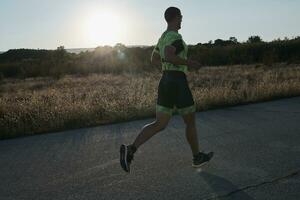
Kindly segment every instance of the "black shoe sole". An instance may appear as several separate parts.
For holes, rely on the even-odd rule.
[[[212,158],[214,154],[214,152],[210,152],[208,153],[209,159],[209,160],[197,165],[196,166],[193,162],[192,167],[196,168],[199,168],[203,166],[208,163],[209,163],[209,162]]]
[[[203,167],[205,165],[209,163],[209,161],[205,161],[207,162],[204,162],[200,164],[197,165],[193,164],[192,163],[192,167],[197,168]]]
[[[120,164],[123,170],[127,172],[130,172],[130,170],[128,166],[127,159],[126,160],[127,156],[127,149],[126,145],[122,144],[120,147]]]

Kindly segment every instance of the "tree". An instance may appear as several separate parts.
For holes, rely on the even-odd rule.
[[[223,40],[221,39],[217,39],[214,41],[214,45],[219,46],[225,46],[226,44],[227,43]]]
[[[56,50],[60,51],[64,51],[65,50],[64,46],[60,46],[56,48],[58,49]]]
[[[262,42],[262,40],[260,36],[251,36],[249,37],[247,42],[250,43],[257,43]]]
[[[123,50],[127,47],[123,44],[121,43],[116,43],[114,47],[114,48],[122,50]]]
[[[232,43],[237,44],[238,42],[236,37],[230,37],[229,39]]]
[[[219,46],[226,46],[231,45],[238,44],[237,39],[234,37],[230,37],[229,40],[226,40],[218,39],[214,41],[214,45]]]
[[[67,56],[67,52],[64,47],[65,46],[61,46],[57,47],[57,48],[54,52],[54,54],[56,58],[56,59],[61,60],[62,60]]]

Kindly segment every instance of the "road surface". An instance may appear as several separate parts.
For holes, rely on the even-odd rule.
[[[177,115],[172,118],[167,128],[153,137],[138,149],[131,167],[131,174],[124,173],[119,164],[119,145],[131,143],[145,124],[153,121],[153,118],[129,122],[75,130],[4,140],[0,141],[0,200],[22,199],[35,200],[53,199],[57,200],[92,199],[226,199],[248,200],[253,199],[300,199],[300,97],[295,97],[274,101],[226,108],[197,113],[197,129],[200,148],[206,151],[214,151],[215,155],[212,161],[201,171],[194,170],[191,166],[192,156],[190,148],[185,137],[185,128],[183,120]]]

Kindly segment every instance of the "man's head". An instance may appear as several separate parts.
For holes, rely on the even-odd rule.
[[[165,19],[169,26],[173,26],[178,29],[182,28],[181,27],[182,16],[181,13],[180,9],[179,9],[175,7],[171,7],[167,8],[164,14]]]

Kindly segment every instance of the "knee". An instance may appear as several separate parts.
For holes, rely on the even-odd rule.
[[[161,131],[165,129],[167,126],[168,122],[155,121],[157,122],[155,122],[155,126],[157,130],[157,131]]]
[[[191,120],[186,120],[184,121],[186,126],[187,127],[191,128],[195,128],[196,126],[195,120],[193,119],[189,119]]]

